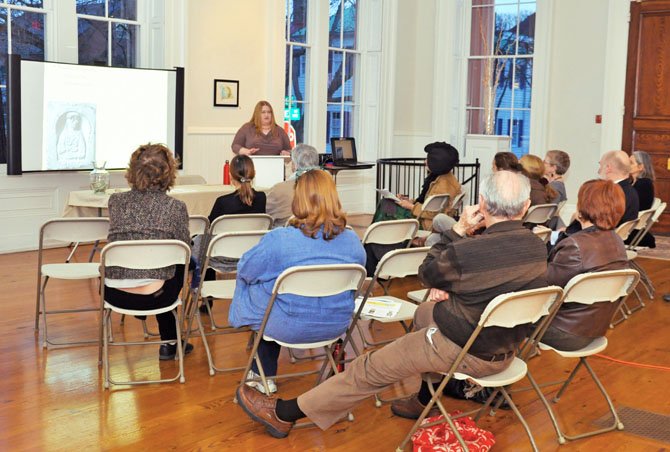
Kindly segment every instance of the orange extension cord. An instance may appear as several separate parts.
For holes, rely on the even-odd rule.
[[[634,367],[645,368],[660,370],[666,371],[670,371],[670,367],[658,366],[659,365],[643,364],[621,360],[604,355],[600,354],[595,354],[594,356],[607,360],[617,363],[626,365]]]

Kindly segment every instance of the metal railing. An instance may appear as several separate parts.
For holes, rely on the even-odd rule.
[[[377,176],[376,189],[386,189],[395,194],[403,194],[415,199],[420,193],[427,171],[424,158],[387,158],[377,160]],[[461,185],[462,189],[466,194],[463,204],[470,205],[478,203],[479,177],[480,164],[477,158],[474,163],[460,164],[453,169],[453,173]],[[380,195],[376,193],[376,202],[379,202]]]

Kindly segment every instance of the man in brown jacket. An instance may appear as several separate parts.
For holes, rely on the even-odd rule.
[[[443,241],[433,247],[419,269],[419,275],[424,284],[431,289],[431,301],[420,305],[415,314],[415,331],[378,350],[358,357],[344,372],[334,376],[296,399],[286,400],[269,398],[244,385],[237,390],[238,403],[252,419],[264,425],[269,434],[278,438],[286,437],[297,419],[307,416],[322,429],[330,427],[361,401],[394,383],[417,374],[448,371],[479,320],[481,314],[490,301],[499,294],[546,286],[546,250],[543,242],[521,224],[521,220],[529,205],[530,184],[524,175],[502,171],[493,174],[482,182],[479,205],[467,207],[452,231],[446,233]],[[461,370],[478,377],[500,372],[509,366],[513,358],[515,345],[525,337],[528,327],[521,326],[509,329],[492,327],[481,333],[463,361]],[[418,394],[394,403],[391,411],[400,416],[416,419],[431,396],[425,381]],[[483,225],[486,229],[483,234],[470,237],[466,233]]]

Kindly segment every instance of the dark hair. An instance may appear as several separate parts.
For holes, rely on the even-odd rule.
[[[131,188],[142,191],[147,190],[159,190],[165,192],[173,187],[177,175],[178,163],[171,151],[163,144],[149,144],[139,146],[132,154],[130,160],[125,176]]]
[[[311,170],[302,174],[296,181],[294,196],[292,204],[292,210],[294,217],[289,221],[290,225],[298,228],[308,237],[315,238],[318,231],[323,228],[322,237],[326,240],[331,240],[344,231],[347,223],[346,216],[342,209],[333,178],[330,174],[322,170]]]
[[[255,168],[252,159],[245,155],[237,155],[231,160],[230,169],[231,178],[240,184],[237,190],[240,200],[246,205],[251,206],[254,198],[254,192],[251,186],[251,184],[255,176]]]
[[[617,184],[609,180],[594,179],[586,182],[581,186],[578,193],[577,210],[579,218],[589,221],[595,225],[598,229],[605,230],[612,230],[618,225],[625,211],[625,196],[621,187]]]
[[[523,169],[516,156],[516,155],[511,152],[499,152],[495,154],[493,162],[495,166],[498,171],[503,171],[522,172]]]

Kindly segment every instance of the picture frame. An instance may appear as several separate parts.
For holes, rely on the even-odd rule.
[[[213,105],[216,107],[239,107],[239,80],[214,79],[214,90]]]

